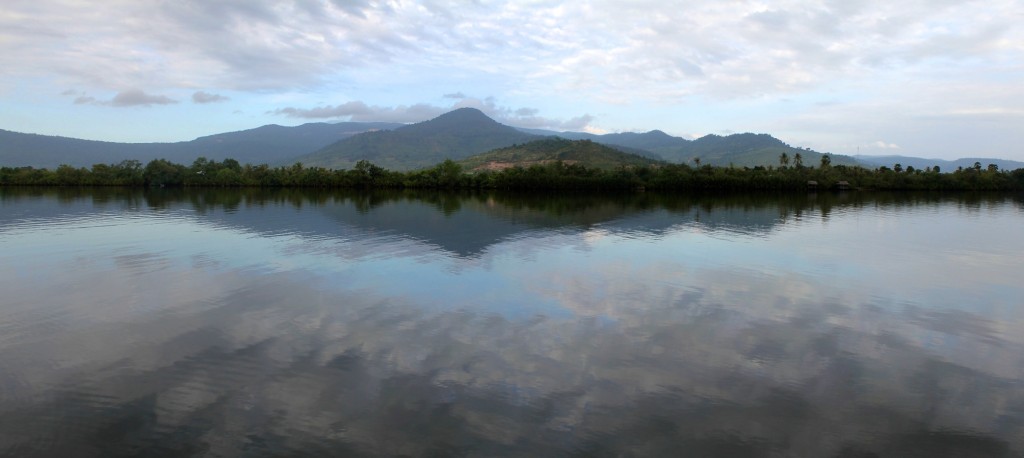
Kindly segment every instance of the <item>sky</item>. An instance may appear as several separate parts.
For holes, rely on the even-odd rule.
[[[1017,0],[958,1],[954,0],[695,1],[552,1],[182,0],[3,0],[0,4],[0,129],[100,140],[131,142],[180,141],[268,124],[297,125],[309,122],[367,121],[420,122],[459,107],[477,107],[500,122],[518,127],[603,133],[658,130],[686,138],[744,132],[769,133],[794,146],[839,154],[902,155],[932,158],[987,157],[1024,160],[1024,2]]]

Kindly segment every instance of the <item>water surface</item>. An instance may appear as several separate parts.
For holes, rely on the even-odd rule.
[[[1024,205],[1016,196],[847,194],[771,196],[551,196],[388,192],[37,190],[0,188],[0,454],[8,456],[326,456],[1020,456],[1024,447]]]

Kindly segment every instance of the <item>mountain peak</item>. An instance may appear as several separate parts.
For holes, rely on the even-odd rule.
[[[437,117],[425,122],[430,123],[476,123],[499,124],[498,122],[488,116],[477,108],[465,107],[452,110]]]
[[[443,114],[438,117],[455,116],[477,116],[488,117],[482,111],[476,108],[470,107],[461,107],[463,108],[458,108]]]
[[[405,126],[396,131],[406,135],[435,135],[443,133],[458,134],[480,134],[500,132],[507,135],[513,133],[522,134],[515,129],[502,124],[489,117],[477,108],[460,108],[441,115],[430,120]]]
[[[533,140],[538,137],[497,122],[476,108],[460,108],[423,122],[406,125],[392,131],[359,134],[327,146],[318,151],[299,158],[304,164],[336,168],[349,168],[360,160],[369,160],[380,166],[394,170],[407,170],[434,165],[445,159],[460,159],[494,149]]]

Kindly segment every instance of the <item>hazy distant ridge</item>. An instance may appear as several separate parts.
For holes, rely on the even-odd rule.
[[[768,134],[741,133],[722,136],[711,134],[692,140],[669,135],[659,129],[643,133],[616,133],[599,135],[579,132],[561,132],[538,130],[525,130],[531,133],[557,136],[569,139],[587,139],[608,145],[646,151],[651,155],[670,162],[694,164],[698,160],[703,164],[722,166],[756,166],[779,165],[779,156],[785,152],[790,159],[790,165],[795,165],[795,155],[800,154],[804,166],[814,166],[819,164],[823,153],[815,151],[793,147]],[[863,165],[850,156],[832,154],[831,165]]]
[[[931,167],[939,166],[942,172],[951,172],[959,167],[972,168],[976,162],[980,164],[982,168],[987,168],[989,164],[994,164],[1001,170],[1012,170],[1024,168],[1024,162],[1003,159],[987,158],[962,158],[954,160],[930,159],[895,155],[885,156],[874,156],[858,155],[853,157],[873,168],[883,166],[891,168],[896,164],[900,164],[904,169],[910,166],[921,170]]]
[[[179,163],[190,164],[199,156],[217,160],[232,158],[244,163],[274,163],[288,160],[315,150],[339,140],[362,132],[399,127],[403,124],[387,123],[310,123],[292,127],[269,125],[247,130],[217,134],[198,138],[190,141],[170,143],[119,143],[22,133],[0,130],[0,166],[30,166],[40,168],[54,168],[62,163],[83,168],[99,163],[115,163],[128,159],[135,159],[144,163],[153,159],[162,158]]]

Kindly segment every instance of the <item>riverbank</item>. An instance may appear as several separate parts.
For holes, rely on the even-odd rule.
[[[149,162],[144,168],[139,161],[126,161],[116,164],[97,164],[90,168],[59,167],[53,170],[27,167],[0,167],[0,186],[118,186],[141,187],[283,187],[433,189],[598,190],[713,190],[748,191],[911,190],[947,191],[1024,191],[1024,169],[1006,171],[979,165],[946,173],[930,168],[923,170],[899,167],[870,169],[843,165],[819,167],[694,167],[684,164],[626,167],[613,170],[604,170],[559,162],[472,173],[466,173],[459,164],[447,161],[427,169],[405,172],[387,170],[363,160],[351,170],[337,170],[304,166],[300,163],[284,167],[242,164],[230,159],[220,162],[199,158],[190,167],[160,159]]]

